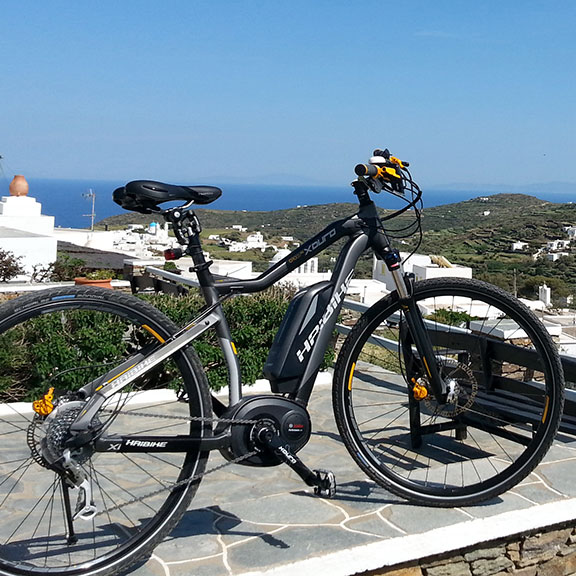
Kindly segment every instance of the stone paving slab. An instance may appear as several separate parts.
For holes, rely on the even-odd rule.
[[[485,541],[576,519],[576,444],[571,437],[560,436],[541,465],[527,479],[510,491],[493,500],[474,507],[441,509],[415,506],[391,494],[366,478],[350,457],[338,437],[332,414],[329,385],[320,385],[315,389],[310,407],[314,430],[310,443],[298,454],[310,468],[326,468],[335,472],[338,485],[336,497],[330,500],[317,498],[288,467],[258,468],[231,466],[218,471],[204,479],[190,508],[170,537],[158,547],[150,559],[130,572],[131,576],[246,576],[307,574],[345,576],[469,546]],[[208,466],[215,467],[223,461],[219,454],[213,453]]]

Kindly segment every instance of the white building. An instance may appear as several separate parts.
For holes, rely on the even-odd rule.
[[[442,257],[415,254],[406,260],[403,259],[408,257],[408,253],[400,253],[403,260],[404,271],[414,273],[416,280],[422,280],[431,278],[446,277],[472,278],[472,268],[452,264]],[[395,287],[391,275],[386,266],[382,261],[374,257],[373,266],[373,278],[386,284],[386,289],[393,290]]]
[[[42,215],[41,204],[33,198],[28,196],[2,196],[0,204],[0,225],[4,227],[11,228],[18,230],[31,232],[40,235],[51,235],[54,229],[54,217]]]
[[[248,235],[245,241],[235,241],[225,238],[219,238],[223,244],[228,246],[229,252],[245,252],[252,249],[264,251],[269,245],[264,240],[262,233],[258,231]]]
[[[539,300],[542,301],[548,308],[551,304],[551,289],[546,284],[542,284],[544,285],[539,286],[538,292],[539,296]]]
[[[314,274],[318,273],[318,258],[314,257],[305,262],[297,268],[297,273],[302,274]]]
[[[568,248],[570,244],[570,240],[566,240],[558,239],[557,240],[549,241],[546,246],[547,250],[554,251],[562,250]]]
[[[16,257],[20,257],[20,263],[28,276],[36,269],[47,268],[57,258],[57,240],[53,237],[54,225],[54,217],[41,215],[41,204],[33,198],[26,196],[3,196],[0,200],[0,248],[13,253]]]
[[[265,250],[268,245],[264,240],[264,238],[261,232],[255,232],[255,233],[248,235],[245,242],[247,249],[258,249]]]
[[[53,233],[58,240],[69,242],[78,246],[87,247],[105,251],[115,252],[142,259],[148,259],[168,248],[172,248],[177,244],[175,239],[169,236],[167,222],[163,225],[153,222],[145,230],[141,225],[128,225],[125,230],[103,231],[98,230],[72,229],[56,228]]]
[[[238,253],[242,252],[246,252],[247,248],[247,244],[244,242],[238,242],[234,241],[229,244],[228,248],[229,252],[234,252]]]
[[[5,227],[0,224],[0,248],[5,251],[10,252],[19,259],[20,264],[24,270],[24,274],[28,276],[37,271],[48,268],[57,258],[57,241],[55,238],[34,233]]]
[[[318,257],[313,257],[306,261],[293,272],[293,274],[318,274]],[[279,249],[269,263],[270,267],[274,265],[290,254],[292,252],[288,249]]]

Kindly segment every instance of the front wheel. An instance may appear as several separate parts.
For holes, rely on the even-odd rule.
[[[177,330],[176,326],[154,308],[139,299],[110,290],[91,288],[51,289],[11,301],[0,308],[0,576],[79,575],[106,576],[120,572],[148,554],[179,520],[197,489],[208,455],[195,449],[185,453],[118,453],[112,444],[108,452],[97,452],[91,441],[71,451],[65,447],[70,427],[86,403],[75,391],[142,352],[155,348]],[[96,429],[103,428],[107,437],[137,435],[210,435],[210,404],[204,372],[193,350],[180,351],[111,397],[90,423]],[[45,417],[32,412],[32,401],[41,399],[51,387],[53,411]],[[85,478],[88,492],[69,482],[70,455],[75,477]],[[91,502],[86,502],[86,494],[91,494]]]
[[[395,292],[382,299],[360,318],[345,341],[335,367],[333,394],[335,418],[346,447],[359,465],[371,478],[392,492],[418,503],[439,506],[470,505],[493,497],[509,489],[529,474],[538,464],[551,444],[559,424],[563,402],[563,374],[557,349],[545,328],[527,308],[506,292],[483,282],[466,279],[437,279],[415,283],[414,298],[423,316],[428,336],[433,346],[436,365],[448,388],[447,398],[437,401],[427,379],[423,361],[416,350],[402,307]]]

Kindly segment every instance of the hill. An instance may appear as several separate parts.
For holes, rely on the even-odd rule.
[[[220,229],[236,225],[240,225],[252,230],[272,229],[276,235],[291,235],[304,240],[320,230],[333,221],[355,213],[357,209],[357,205],[350,203],[309,206],[275,211],[232,211],[197,208],[196,213],[204,229]],[[130,223],[146,225],[158,217],[133,213],[128,213],[111,217],[99,222],[99,226],[107,225],[111,228],[123,227]]]
[[[424,246],[447,250],[452,254],[472,253],[483,246],[502,249],[515,240],[523,240],[535,248],[546,240],[559,237],[563,234],[562,227],[576,224],[576,204],[555,204],[527,195],[506,193],[428,208],[423,211]],[[269,229],[276,235],[291,235],[301,240],[307,239],[333,221],[355,213],[357,205],[350,203],[337,203],[263,212],[228,211],[198,208],[196,212],[204,229],[220,229],[237,225],[253,230]],[[145,225],[158,218],[152,215],[127,213],[105,219],[98,223],[99,227],[121,228],[131,223]],[[392,220],[387,223],[393,229],[400,228],[412,218],[408,214],[401,223]],[[391,211],[382,209],[380,214],[387,215]]]
[[[420,251],[427,253],[440,253],[453,262],[471,266],[476,277],[498,285],[522,297],[535,298],[538,285],[545,283],[552,287],[554,296],[558,303],[561,298],[576,294],[576,252],[570,252],[553,263],[541,249],[549,240],[568,239],[563,227],[576,225],[576,205],[550,203],[523,194],[500,194],[492,196],[477,198],[461,203],[430,208],[424,212],[424,237]],[[512,242],[521,241],[528,244],[523,251],[512,251]]]
[[[462,250],[466,253],[488,250],[507,250],[513,241],[521,240],[528,243],[531,249],[535,249],[548,240],[564,237],[563,226],[576,225],[576,204],[555,204],[522,194],[499,194],[494,196],[480,197],[464,202],[430,208],[424,211],[425,245],[442,247],[456,253]]]
[[[534,289],[531,283],[548,278],[550,284],[558,285],[558,293],[576,293],[576,261],[573,255],[553,263],[543,259],[533,260],[532,255],[549,240],[566,237],[563,226],[576,225],[576,204],[556,204],[523,194],[504,193],[425,209],[422,217],[423,237],[419,252],[441,254],[453,262],[471,266],[474,270],[474,275],[524,295]],[[268,212],[222,211],[208,209],[197,209],[197,215],[206,231],[240,225],[252,230],[260,230],[271,236],[290,235],[301,241],[308,239],[331,222],[355,213],[358,206],[350,203],[302,207]],[[128,223],[147,224],[155,218],[131,213],[109,218],[99,224],[120,228]],[[386,223],[393,231],[392,236],[402,236],[401,230],[414,221],[412,213]],[[511,252],[511,244],[516,241],[522,241],[528,244],[524,252]],[[414,249],[417,245],[417,238],[403,238],[402,249]],[[383,217],[391,211],[381,210]]]

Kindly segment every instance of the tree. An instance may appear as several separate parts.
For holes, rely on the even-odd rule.
[[[20,263],[21,258],[20,256],[16,256],[11,252],[0,249],[0,281],[5,282],[10,280],[24,272],[24,270]]]

